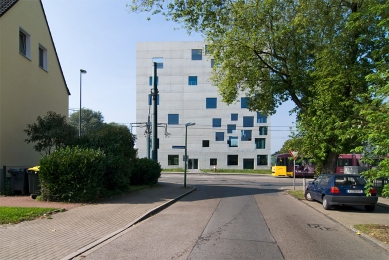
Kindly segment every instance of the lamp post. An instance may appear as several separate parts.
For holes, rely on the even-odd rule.
[[[86,74],[87,72],[86,70],[80,69],[80,102],[79,119],[79,137],[81,137],[81,119],[82,113],[81,109],[82,109],[81,103],[82,97],[81,99],[82,95],[81,97],[82,91],[81,92],[82,88],[82,74]]]
[[[187,163],[187,130],[188,126],[192,126],[196,124],[192,122],[189,122],[185,124],[185,129],[186,127],[185,134],[185,155],[184,162],[185,160],[184,167],[184,189],[186,186],[186,179]]]

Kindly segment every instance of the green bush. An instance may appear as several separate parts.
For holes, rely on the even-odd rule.
[[[131,172],[136,156],[136,149],[134,149],[135,140],[135,136],[131,133],[127,127],[123,126],[105,124],[102,128],[94,132],[84,136],[80,140],[80,145],[81,145],[87,148],[100,149],[105,153],[105,171],[103,177],[103,191],[106,196],[124,191],[129,190]]]
[[[70,147],[62,148],[47,156],[42,157],[40,161],[40,169],[39,176],[41,188],[41,198],[44,200],[54,200],[74,202],[87,202],[96,200],[100,196],[102,187],[103,178],[105,167],[105,156],[103,151],[79,147],[75,147]]]
[[[130,181],[132,185],[152,185],[157,183],[158,179],[161,175],[162,168],[161,167],[159,163],[153,160],[145,158],[140,158],[142,159],[136,159],[133,170],[132,172]]]

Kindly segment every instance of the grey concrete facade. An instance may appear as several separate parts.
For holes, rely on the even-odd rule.
[[[153,110],[150,94],[152,89],[153,70],[153,61],[157,61],[159,65],[157,70],[159,98],[158,111],[158,136],[159,142],[158,159],[163,169],[174,168],[184,168],[183,158],[186,150],[176,148],[185,146],[185,124],[194,121],[195,125],[187,127],[187,139],[188,169],[213,169],[215,163],[218,169],[242,169],[246,168],[259,169],[270,169],[270,117],[264,117],[256,112],[250,112],[244,105],[244,94],[238,100],[236,104],[228,105],[223,103],[216,87],[212,85],[209,79],[212,70],[211,65],[211,56],[205,53],[205,42],[143,42],[137,43],[136,58],[136,103],[137,108],[136,115],[139,128],[136,128],[138,157],[148,157],[147,140],[145,133],[146,127],[142,123],[147,122],[149,114],[152,122]],[[165,135],[164,124],[169,135]],[[193,60],[192,52],[195,53],[195,60]],[[196,55],[200,53],[195,50],[201,50],[201,55]]]

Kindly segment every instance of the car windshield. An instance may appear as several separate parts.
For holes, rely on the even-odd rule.
[[[366,183],[366,181],[362,178],[364,177],[358,176],[336,176],[335,179],[335,186],[353,185],[363,185],[363,187]]]

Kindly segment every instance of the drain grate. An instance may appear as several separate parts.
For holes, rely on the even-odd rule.
[[[320,224],[308,224],[309,227],[314,228],[315,228],[326,231],[338,231],[335,229],[326,227]]]

